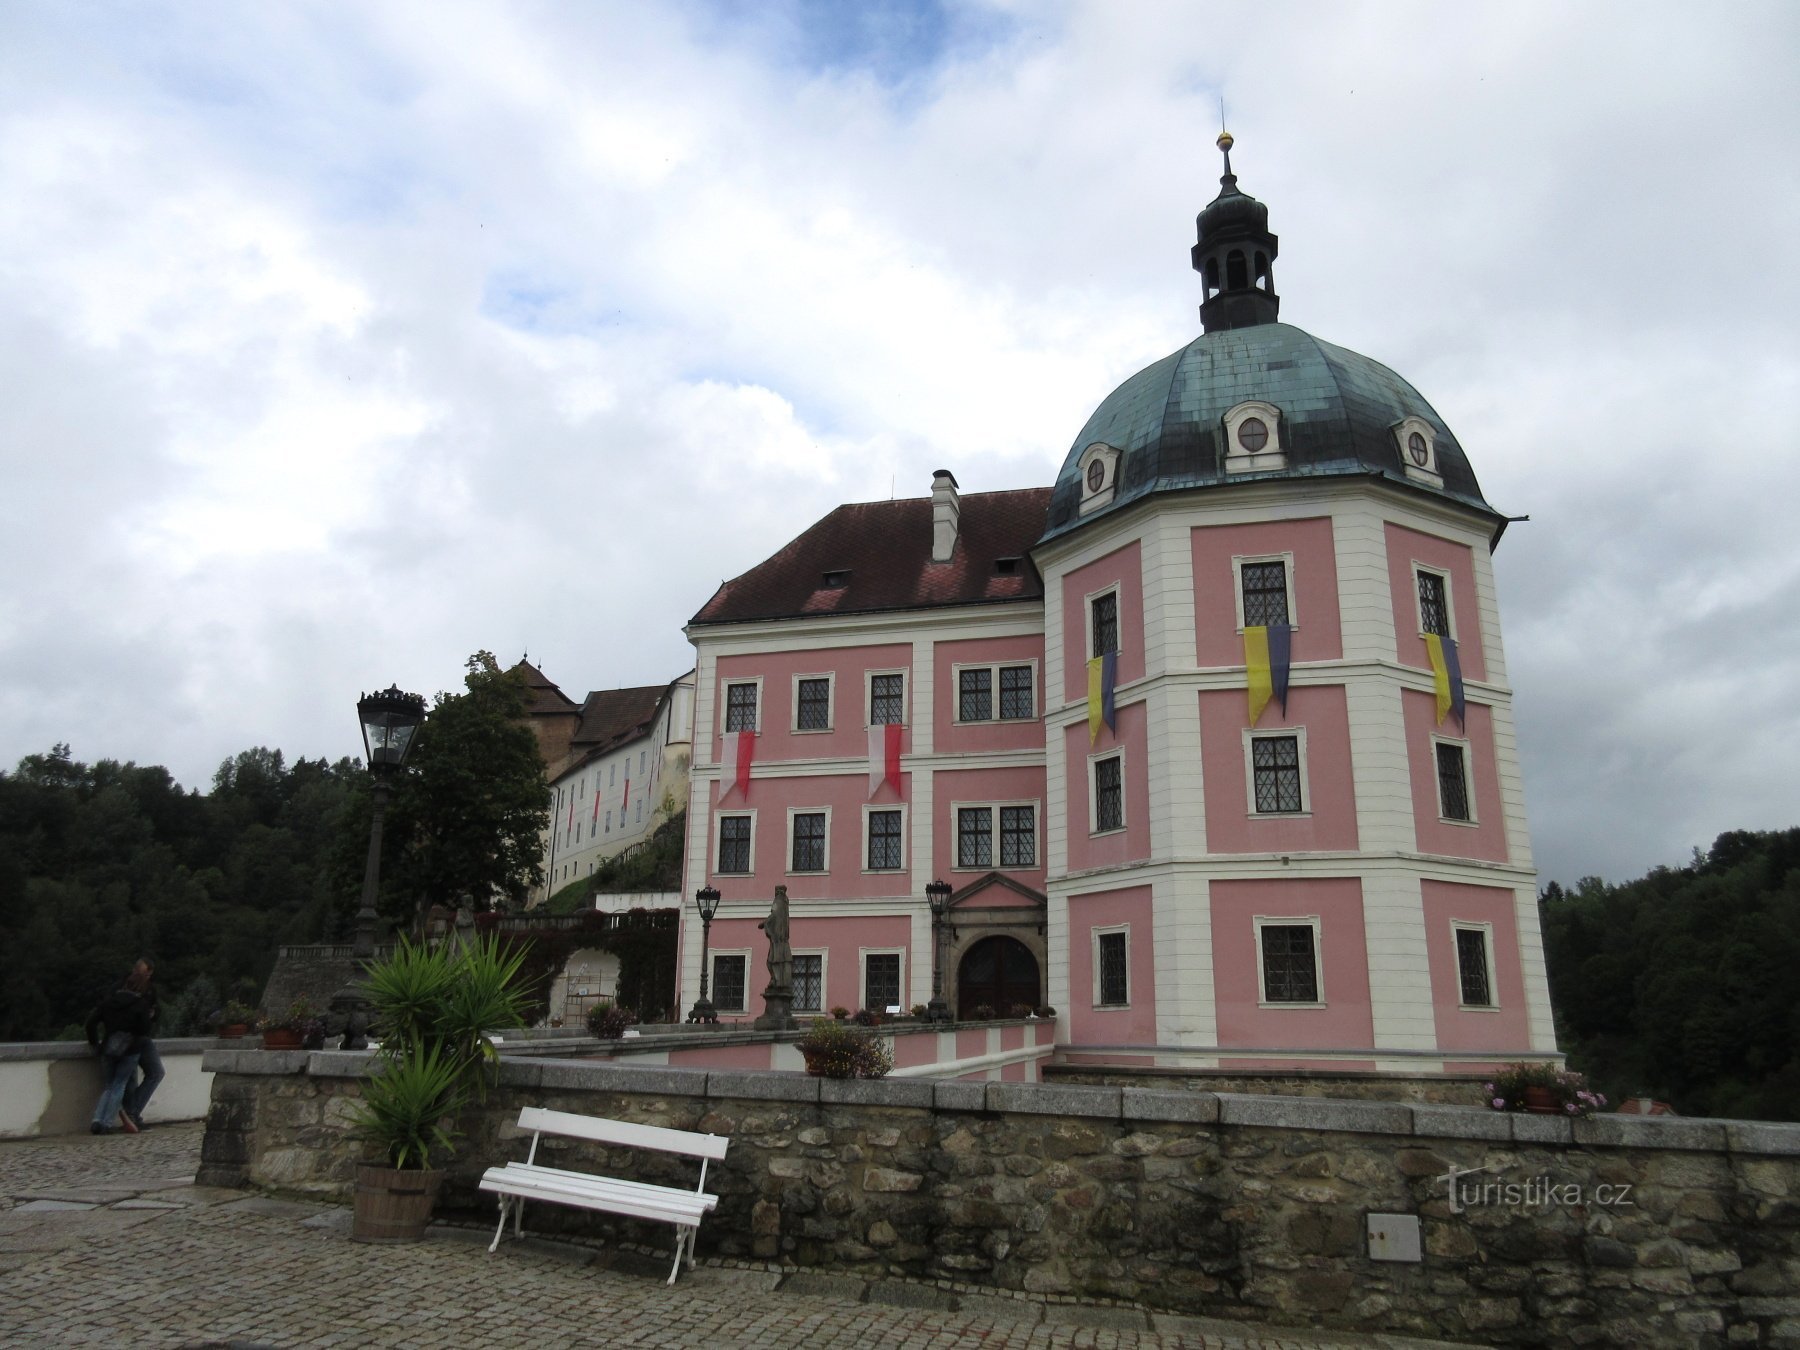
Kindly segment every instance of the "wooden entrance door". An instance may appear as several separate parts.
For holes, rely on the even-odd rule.
[[[1007,1016],[1014,1005],[1023,1004],[1035,1009],[1041,1002],[1040,972],[1036,959],[1024,944],[1008,936],[991,936],[975,942],[963,956],[958,971],[956,990],[958,1017],[967,1019],[976,1006],[986,1005],[998,1016]]]

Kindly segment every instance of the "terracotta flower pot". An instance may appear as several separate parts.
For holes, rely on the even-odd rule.
[[[248,1025],[244,1023],[229,1023],[220,1025],[217,1030],[218,1037],[225,1039],[237,1039],[242,1038],[248,1033]]]
[[[272,1028],[262,1032],[262,1048],[266,1050],[287,1050],[303,1048],[303,1037],[299,1031],[283,1028]]]

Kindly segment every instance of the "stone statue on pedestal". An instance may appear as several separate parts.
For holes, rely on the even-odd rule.
[[[795,1025],[791,1010],[793,998],[792,981],[792,955],[789,937],[789,904],[786,886],[776,886],[771,914],[759,926],[769,940],[767,963],[770,979],[763,995],[765,1013],[756,1019],[755,1026],[760,1029],[787,1030]]]

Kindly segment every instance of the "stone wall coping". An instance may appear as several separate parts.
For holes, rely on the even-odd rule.
[[[0,1043],[0,1062],[12,1062],[92,1058],[96,1054],[85,1039],[56,1041]],[[156,1037],[158,1051],[164,1056],[196,1054],[218,1048],[227,1049],[244,1045],[244,1040],[204,1036],[174,1038]]]
[[[515,1086],[780,1102],[885,1106],[916,1109],[1067,1116],[1092,1119],[1229,1125],[1505,1143],[1800,1156],[1800,1124],[1691,1118],[1606,1115],[1575,1119],[1430,1103],[1388,1103],[1362,1100],[922,1078],[831,1081],[792,1071],[729,1070],[501,1056],[501,1081]],[[373,1057],[368,1052],[225,1050],[207,1050],[202,1067],[209,1072],[264,1076],[306,1073],[319,1077],[357,1077],[369,1074]]]

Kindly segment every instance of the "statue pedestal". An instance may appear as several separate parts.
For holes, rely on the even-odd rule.
[[[796,1023],[791,1011],[793,998],[791,987],[772,984],[762,993],[766,1011],[754,1021],[755,1029],[763,1030],[784,1031],[796,1029]]]

